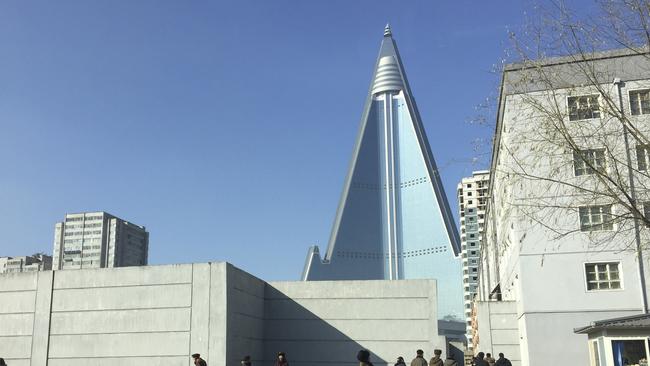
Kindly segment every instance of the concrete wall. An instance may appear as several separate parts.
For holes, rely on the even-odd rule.
[[[493,357],[497,358],[498,353],[502,352],[512,362],[513,366],[521,365],[520,350],[520,338],[517,317],[516,303],[512,301],[482,301],[476,303],[476,307],[478,328],[478,344],[475,353],[481,352],[488,353],[492,353]]]
[[[364,348],[371,350],[376,365],[391,363],[399,354],[409,359],[418,347],[430,352],[435,347],[444,348],[444,339],[438,336],[436,305],[436,283],[430,280],[386,281],[297,282],[267,283],[226,263],[214,263],[10,274],[0,276],[0,354],[12,366],[140,365],[169,366],[191,365],[190,353],[200,352],[211,366],[238,364],[242,356],[250,355],[256,364],[270,364],[279,350],[287,352],[291,363],[301,365],[354,364],[357,350]]]
[[[434,348],[444,348],[444,338],[438,336],[436,309],[436,281],[418,280],[403,280],[399,281],[327,281],[305,282],[274,282],[267,285],[266,298],[265,361],[268,365],[276,351],[286,351],[292,365],[311,365],[318,364],[345,365],[357,364],[355,356],[359,349],[367,349],[372,353],[371,360],[374,364],[393,364],[398,355],[410,361],[418,347],[426,351],[425,355],[431,356]]]

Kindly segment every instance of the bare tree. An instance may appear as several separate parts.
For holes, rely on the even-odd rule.
[[[650,0],[601,0],[592,12],[578,14],[561,2],[552,2],[549,7],[537,9],[536,17],[522,34],[511,33],[512,55],[518,62],[505,66],[503,88],[508,88],[508,110],[500,111],[515,117],[501,127],[500,153],[509,155],[508,164],[499,165],[500,172],[510,180],[509,187],[518,198],[511,207],[517,214],[526,216],[533,225],[541,225],[556,238],[562,238],[577,232],[589,232],[592,246],[607,245],[616,237],[617,245],[623,244],[634,251],[650,245],[638,228],[650,225],[650,206],[643,203],[650,200],[650,168],[647,163],[650,151],[650,93],[642,91],[627,93],[630,75],[645,75],[645,79],[650,79]],[[515,194],[534,186],[536,194]]]

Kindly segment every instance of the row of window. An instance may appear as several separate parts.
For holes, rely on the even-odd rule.
[[[84,234],[87,235],[100,234],[103,232],[100,230],[89,230],[87,231],[80,231],[66,232],[65,231],[64,236],[75,236]]]
[[[607,168],[607,161],[604,148],[599,148],[597,149],[591,149],[581,150],[573,153],[574,165],[574,172],[575,176],[590,175],[596,172],[605,172]],[[637,167],[639,171],[647,171],[650,164],[650,145],[637,145],[636,147]]]
[[[568,97],[568,104],[569,120],[573,121],[589,119],[600,118],[601,114],[598,95],[584,95],[582,96]],[[650,89],[643,90],[629,91],[630,111],[632,115],[650,114]]]

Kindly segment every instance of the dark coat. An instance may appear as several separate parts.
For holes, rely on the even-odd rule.
[[[509,359],[505,358],[500,358],[496,361],[495,366],[512,366],[512,364]]]
[[[201,358],[197,358],[196,360],[195,358],[194,364],[197,366],[207,366],[207,365],[206,361]]]
[[[444,361],[439,357],[437,356],[435,356],[431,358],[429,362],[429,366],[443,366]]]
[[[474,358],[473,365],[476,366],[489,366],[487,362],[484,359]]]
[[[422,357],[417,357],[413,359],[411,363],[411,366],[428,366],[428,364],[426,360]]]

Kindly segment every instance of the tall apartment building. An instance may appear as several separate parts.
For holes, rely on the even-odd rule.
[[[650,55],[646,51],[621,50],[549,59],[533,63],[507,65],[503,73],[491,165],[485,230],[481,246],[476,314],[475,352],[504,352],[514,365],[543,365],[556,355],[566,365],[611,365],[612,344],[601,341],[588,341],[586,336],[573,331],[600,320],[641,314],[646,311],[650,262],[646,244],[650,238],[650,229],[641,222],[650,217],[650,145],[638,136],[650,136]],[[645,347],[623,350],[631,364],[637,364],[648,348],[647,337],[639,341]],[[616,342],[619,353],[626,341],[612,333],[612,342]],[[637,214],[630,214],[631,206],[640,208]]]
[[[479,273],[480,245],[484,231],[485,219],[485,209],[487,204],[487,200],[489,180],[489,171],[483,170],[473,172],[471,177],[463,178],[458,185],[457,192],[458,197],[461,237],[462,265],[463,265],[463,283],[465,316],[467,323],[467,335],[468,345],[471,349],[472,341],[472,332],[471,324],[472,302],[477,291]]]
[[[0,257],[0,274],[5,273],[9,273],[30,272],[52,270],[52,257],[41,253],[38,253],[30,256],[6,257]]]
[[[144,226],[139,226],[111,215],[105,212],[91,212],[85,213],[67,214],[64,221],[56,224],[55,229],[53,264],[54,270],[67,269],[96,268],[104,268],[146,265],[148,260],[148,251],[149,235]]]

